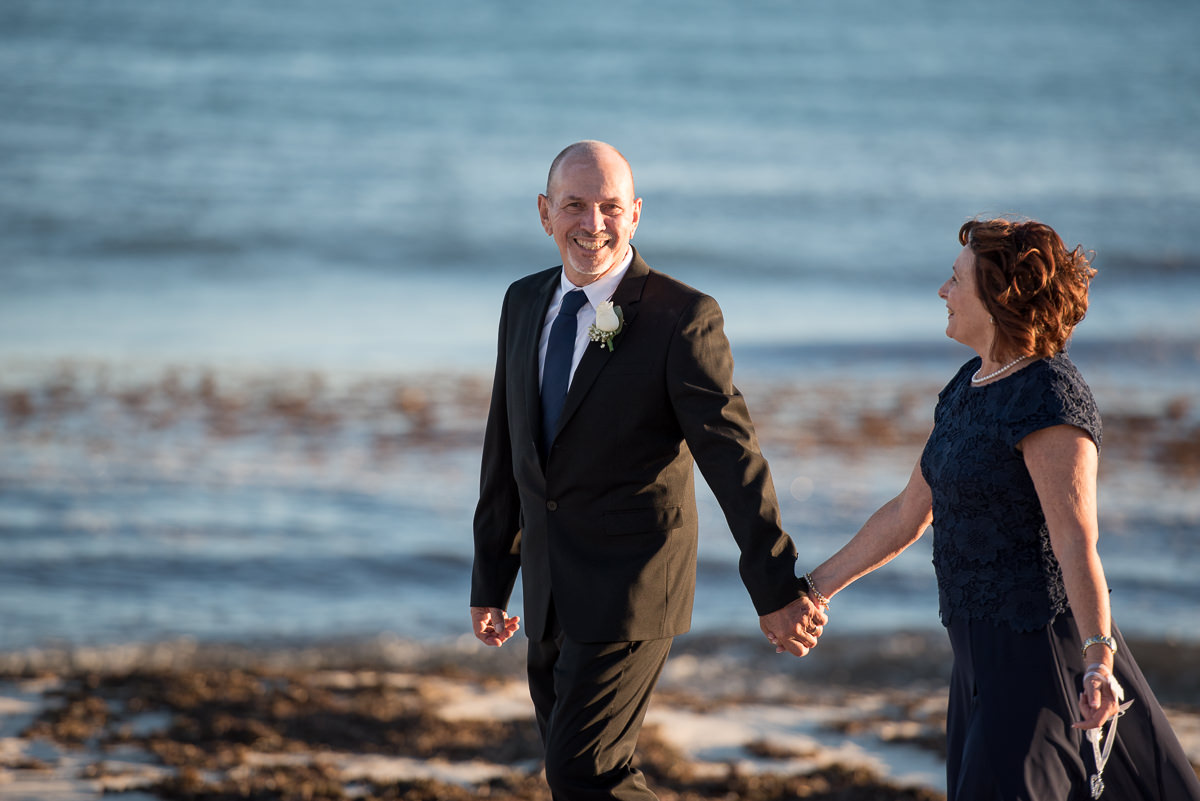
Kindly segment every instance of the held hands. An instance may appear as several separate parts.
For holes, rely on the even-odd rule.
[[[798,657],[802,657],[815,647],[824,627],[828,623],[827,606],[815,604],[808,596],[802,596],[781,609],[760,617],[760,628],[769,641],[774,645],[777,653],[788,652]]]
[[[492,607],[470,607],[473,632],[477,639],[490,646],[499,647],[514,635],[519,628],[519,617],[509,617],[504,610]]]

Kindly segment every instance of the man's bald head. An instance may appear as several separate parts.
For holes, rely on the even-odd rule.
[[[594,164],[614,157],[624,164],[624,168],[628,173],[631,188],[633,182],[632,169],[627,159],[614,147],[604,142],[596,140],[583,140],[567,146],[556,156],[551,165],[548,173],[546,195],[551,197],[554,182],[561,166],[569,160],[587,160]]]

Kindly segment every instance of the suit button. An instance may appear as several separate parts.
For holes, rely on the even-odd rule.
[[[556,511],[558,507],[557,503],[553,500],[549,500],[546,504],[546,508],[550,511]]]

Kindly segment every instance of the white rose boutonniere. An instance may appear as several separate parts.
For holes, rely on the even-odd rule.
[[[613,338],[623,330],[623,312],[619,306],[614,306],[612,301],[603,301],[597,307],[595,323],[589,327],[588,332],[590,340],[607,347],[610,352],[614,351]]]

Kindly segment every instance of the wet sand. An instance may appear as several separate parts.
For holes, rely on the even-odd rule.
[[[548,800],[529,698],[514,661],[485,654],[463,663],[447,654],[404,669],[340,666],[300,667],[295,655],[224,667],[200,657],[193,664],[117,670],[24,671],[0,679],[0,712],[7,712],[0,747],[0,796],[16,799],[67,799],[135,791],[142,797],[170,799],[399,799],[451,801],[476,798]],[[792,696],[782,723],[776,698],[727,697],[678,688],[665,690],[656,701],[639,746],[638,764],[662,799],[748,799],[755,801],[801,797],[851,799],[938,799],[938,791],[887,779],[865,752],[820,742],[873,727],[870,721],[898,705],[921,712],[911,730],[891,735],[936,750],[940,708],[890,693],[868,702],[823,694],[820,699]]]
[[[505,801],[548,800],[519,648],[483,649],[465,641],[441,649],[384,638],[371,643],[335,644],[269,651],[188,643],[32,652],[0,656],[0,797],[57,801],[100,797],[119,799],[399,799],[452,801],[485,797]],[[654,700],[639,747],[638,764],[663,801],[814,799],[931,801],[942,798],[945,710],[945,646],[917,634],[823,642],[822,661],[775,658],[749,642],[693,642],[681,637]],[[1181,668],[1200,658],[1200,646],[1134,645],[1194,764],[1200,763],[1200,678]]]

